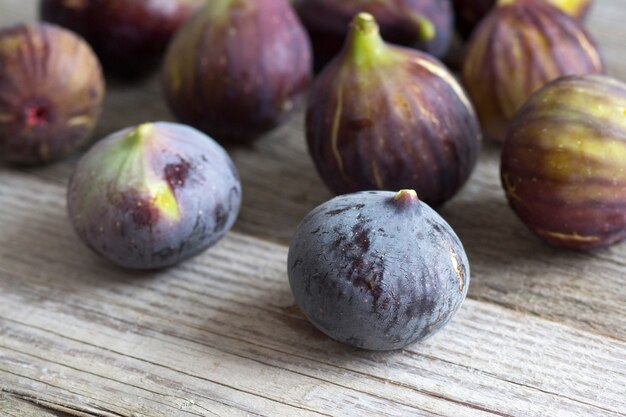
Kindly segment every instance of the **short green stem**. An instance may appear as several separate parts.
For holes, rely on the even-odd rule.
[[[346,49],[349,59],[358,66],[368,66],[379,62],[388,60],[388,49],[380,34],[378,25],[374,17],[368,13],[359,13],[354,19],[351,25],[351,30],[346,43]]]

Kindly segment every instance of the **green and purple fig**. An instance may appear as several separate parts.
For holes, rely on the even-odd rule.
[[[243,141],[252,139],[276,127],[283,122],[302,98],[310,82],[312,72],[311,51],[310,43],[305,31],[289,4],[284,0],[214,0],[207,3],[202,10],[183,27],[168,49],[162,78],[167,102],[178,119],[203,131],[221,141]]]
[[[500,0],[496,8],[487,16],[473,33],[468,45],[462,71],[462,80],[476,108],[485,136],[500,142],[504,140],[506,130],[511,119],[532,93],[551,81],[565,75],[576,75],[592,73],[604,73],[605,69],[602,58],[594,42],[581,25],[572,18],[551,5],[535,0]]]
[[[83,36],[94,49],[103,65],[105,72],[109,75],[125,79],[136,79],[147,75],[157,69],[161,62],[163,54],[169,42],[180,26],[186,22],[191,15],[197,11],[206,0],[42,0],[40,4],[40,13],[43,20],[58,24],[74,31]]]
[[[456,22],[459,32],[463,37],[467,38],[479,23],[489,12],[496,4],[499,0],[453,0],[454,9],[456,14]],[[568,14],[579,20],[583,20],[586,16],[592,4],[593,0],[534,0],[552,4]]]
[[[21,24],[0,29],[0,160],[21,164],[39,164],[59,160],[87,143],[100,116],[105,87],[100,65],[94,53],[83,40],[71,32],[56,26],[43,24]]]
[[[336,197],[313,210],[300,223],[290,245],[288,257],[288,276],[293,295],[302,312],[317,328],[335,340],[368,350],[388,350],[399,349],[433,335],[444,327],[459,309],[466,296],[470,282],[470,267],[463,246],[454,231],[435,211],[419,200],[414,190],[403,190],[397,193],[384,191],[364,192]]]
[[[513,119],[503,147],[501,171],[502,182],[510,205],[525,224],[540,237],[554,246],[577,249],[586,249],[607,246],[626,238],[626,83],[605,76],[588,75],[564,77],[546,86],[532,96]]]
[[[344,45],[350,23],[359,12],[371,13],[376,19],[385,40],[399,45],[417,48],[437,57],[443,57],[448,50],[452,41],[454,16],[450,0],[294,0],[294,6],[311,37],[315,59],[315,68],[319,71],[339,53]]]
[[[92,250],[120,266],[133,269],[153,269],[171,266],[200,253],[218,241],[234,225],[241,203],[241,186],[238,174],[227,152],[212,139],[190,127],[173,123],[159,122],[145,124],[117,132],[98,142],[81,159],[70,181],[67,198],[69,216],[78,235]]]
[[[464,91],[452,75],[439,61],[420,51],[386,44],[380,36],[377,25],[372,15],[362,12],[354,20],[350,34],[340,55],[327,66],[317,79],[309,98],[306,120],[306,132],[309,150],[319,173],[331,190],[337,194],[376,189],[415,189],[422,201],[437,206],[452,197],[467,180],[476,163],[481,144],[481,134],[474,110]]]

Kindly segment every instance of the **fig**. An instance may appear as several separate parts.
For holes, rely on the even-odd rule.
[[[332,191],[338,194],[377,189],[415,189],[422,200],[431,205],[441,204],[455,194],[468,178],[476,163],[481,143],[481,132],[472,106],[462,88],[450,73],[439,61],[419,51],[383,43],[373,15],[362,13],[355,17],[350,34],[340,55],[319,75],[310,94],[306,119],[306,133],[309,150],[321,177]]]
[[[218,241],[234,224],[241,204],[241,185],[237,171],[225,150],[209,137],[190,127],[173,123],[158,122],[144,124],[116,132],[98,142],[83,156],[70,180],[67,197],[69,217],[79,237],[91,249],[116,264],[131,269],[155,269],[171,266],[200,253]]]
[[[418,199],[414,190],[403,190],[397,193],[386,191],[361,192],[337,197],[316,208],[304,218],[294,235],[288,253],[288,276],[293,295],[300,309],[313,325],[333,339],[360,348],[372,350],[390,350],[399,349],[433,335],[444,327],[459,309],[466,295],[470,281],[470,268],[463,246],[453,230],[437,213]]]
[[[587,249],[607,246],[622,240],[626,237],[626,83],[601,75],[563,77],[547,85],[528,100],[512,121],[502,152],[501,178],[510,205],[524,223],[541,238],[554,246],[575,249]]]
[[[549,82],[562,76],[605,72],[603,61],[594,42],[579,23],[553,6],[536,0],[503,0],[481,23],[472,35],[468,44],[462,72],[463,82],[476,108],[485,135],[499,142],[503,141],[507,126],[511,119],[531,94]]]
[[[304,29],[286,0],[215,0],[207,3],[203,9],[183,27],[168,49],[163,74],[163,83],[167,102],[177,118],[206,132],[220,141],[248,141],[276,127],[284,121],[301,99],[310,82],[312,71],[310,43]]]
[[[452,7],[449,0],[294,0],[294,6],[311,37],[315,58],[315,67],[318,72],[340,52],[348,34],[350,22],[360,12],[370,13],[378,20],[383,37],[391,43],[417,48],[438,57],[445,55],[449,48],[452,40],[454,19]]]
[[[464,37],[467,38],[478,24],[489,12],[496,4],[499,0],[452,0],[456,16],[456,24],[460,34]],[[535,0],[551,4],[559,8],[563,11],[577,19],[582,21],[587,15],[593,0]]]
[[[61,25],[82,35],[91,45],[100,59],[107,74],[117,78],[134,80],[148,75],[159,67],[165,49],[171,38],[183,23],[200,8],[204,0],[78,0],[42,0],[40,4],[40,15],[43,20]]]
[[[20,24],[0,29],[0,160],[21,164],[40,164],[58,160],[85,144],[89,139],[101,113],[105,86],[100,66],[94,53],[84,41],[69,31],[51,24]]]

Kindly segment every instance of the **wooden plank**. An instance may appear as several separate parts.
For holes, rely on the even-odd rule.
[[[184,265],[158,274],[131,274],[114,268],[85,249],[73,235],[64,209],[64,186],[77,158],[39,169],[0,168],[0,414],[56,416],[63,411],[76,416],[134,417],[209,415],[434,415],[607,416],[626,415],[626,290],[626,245],[590,253],[559,252],[544,246],[523,227],[507,207],[498,180],[498,147],[486,143],[477,172],[462,193],[440,211],[457,230],[467,248],[474,272],[468,302],[446,330],[429,341],[396,353],[368,353],[340,346],[313,329],[294,306],[285,275],[286,244],[300,219],[313,207],[331,197],[316,174],[305,147],[301,111],[283,127],[247,147],[228,147],[242,175],[245,203],[235,231],[208,253]],[[155,78],[133,87],[109,82],[104,116],[94,137],[146,120],[171,120]],[[625,27],[626,11],[623,0],[597,0],[589,25],[605,55],[611,74],[626,80]],[[0,24],[34,19],[36,1],[3,0],[0,10]]]
[[[71,415],[58,410],[64,408],[54,405],[43,404],[38,400],[34,399],[30,394],[10,394],[7,392],[0,391],[0,410],[8,417],[71,417]]]
[[[40,391],[62,398],[65,403],[86,405],[124,416],[140,405],[148,416],[201,414],[222,405],[218,415],[236,415],[235,410],[262,415],[357,415],[549,415],[557,408],[560,415],[625,415],[626,344],[538,318],[534,318],[491,304],[470,300],[446,331],[425,343],[396,353],[372,353],[355,350],[332,342],[311,327],[294,306],[285,275],[286,247],[234,233],[197,259],[162,273],[133,274],[113,268],[82,247],[69,229],[62,202],[64,187],[9,173],[0,186],[0,223],[7,226],[0,238],[0,367],[3,383],[23,390]]]

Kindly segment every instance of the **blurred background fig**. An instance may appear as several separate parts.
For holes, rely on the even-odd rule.
[[[305,31],[291,7],[285,0],[214,0],[207,3],[205,7],[183,27],[168,49],[162,78],[167,101],[175,116],[184,123],[197,127],[220,141],[249,141],[280,125],[301,100],[309,85],[312,73],[312,62],[310,42]]]
[[[120,266],[133,269],[152,269],[172,266],[203,251],[218,241],[234,225],[241,203],[241,186],[238,174],[227,152],[212,139],[190,127],[173,123],[159,122],[145,124],[117,132],[98,142],[81,159],[70,181],[67,198],[69,216],[78,235],[92,250]]]
[[[106,74],[117,78],[134,80],[147,75],[156,70],[161,62],[164,51],[172,37],[183,23],[204,4],[206,0],[73,0],[42,0],[40,4],[40,13],[43,20],[55,23],[70,29],[82,35],[94,49],[104,67]]]
[[[415,189],[421,200],[434,205],[440,204],[453,196],[467,180],[476,163],[481,144],[481,134],[474,110],[465,93],[450,72],[437,60],[420,51],[386,44],[381,37],[373,16],[362,12],[354,20],[350,34],[342,53],[327,66],[317,79],[310,95],[306,119],[306,133],[309,150],[319,173],[330,189],[337,194],[366,190],[402,189],[406,188]]]
[[[318,72],[340,52],[348,34],[348,28],[354,16],[361,12],[370,13],[377,19],[383,38],[392,43],[417,48],[438,57],[443,57],[449,49],[452,40],[454,21],[453,11],[449,0],[294,0],[294,5],[303,23],[311,36],[315,59],[315,67]]]
[[[605,76],[587,75],[564,77],[546,86],[530,98],[513,120],[503,147],[501,171],[502,182],[510,205],[525,224],[542,239],[555,246],[578,249],[586,249],[611,245],[626,238],[626,83]]]
[[[553,6],[536,0],[506,0],[499,3],[474,32],[468,44],[462,72],[462,80],[476,108],[485,136],[503,142],[508,123],[531,94],[549,82],[565,75],[578,75],[592,73],[605,73],[605,68],[601,56],[593,40],[579,23]]]
[[[0,160],[21,164],[39,164],[59,160],[87,143],[100,116],[105,87],[100,64],[90,47],[80,38],[73,33],[57,26],[43,23],[39,24],[21,24],[0,29]]]
[[[463,246],[453,230],[435,211],[419,200],[414,190],[403,190],[397,193],[385,191],[364,192],[336,197],[318,207],[306,216],[298,227],[290,245],[288,257],[288,273],[290,285],[296,302],[306,317],[320,330],[335,340],[368,350],[388,350],[399,349],[433,335],[444,327],[459,309],[466,296],[470,281],[470,268]]]
[[[464,38],[468,37],[474,29],[496,4],[499,0],[452,0],[456,16],[456,25],[459,32]],[[579,20],[584,20],[594,0],[534,0],[534,1],[552,4],[568,14]],[[503,0],[503,3],[510,0]]]

